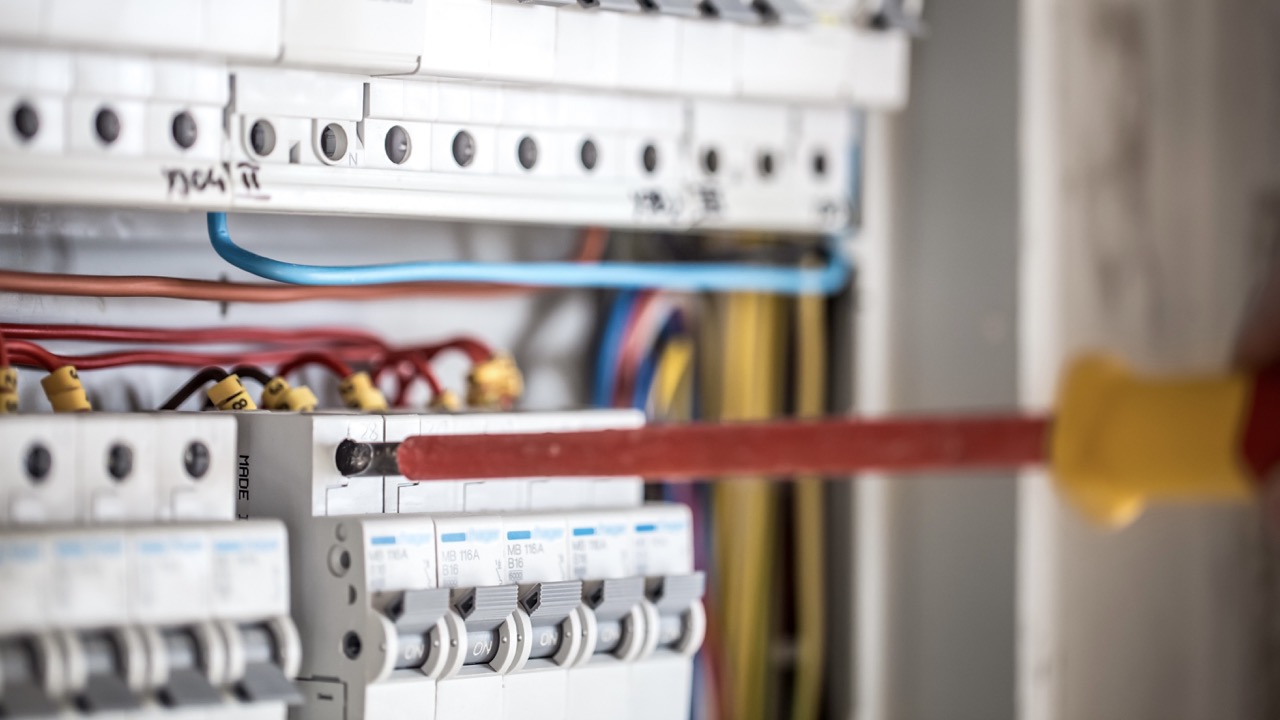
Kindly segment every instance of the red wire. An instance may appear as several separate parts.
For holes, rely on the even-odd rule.
[[[418,349],[391,352],[374,362],[371,374],[375,381],[388,369],[395,367],[399,384],[392,404],[402,407],[407,401],[408,393],[415,373],[427,383],[433,398],[443,392],[443,388],[429,362],[431,352]],[[408,373],[404,373],[403,368],[407,365],[413,369]]]
[[[4,332],[0,329],[0,367],[10,367],[10,360],[8,346]]]
[[[121,326],[46,325],[41,324],[2,324],[0,330],[10,338],[28,340],[57,340],[136,343],[209,344],[306,344],[329,343],[349,345],[366,345],[382,348],[386,347],[382,340],[372,333],[344,328],[320,327],[299,330],[251,327],[231,327],[180,329],[150,328]]]
[[[79,370],[95,370],[136,365],[183,367],[195,367],[207,365],[230,366],[238,364],[269,365],[287,361],[297,355],[296,351],[279,350],[248,354],[189,353],[164,351],[129,351],[80,356],[61,356],[22,341],[12,341],[12,354],[20,365],[41,367],[50,371],[64,365],[73,365]]]
[[[32,343],[18,340],[7,341],[7,353],[14,362],[14,364],[38,367],[47,371],[52,372],[67,363],[57,356]]]
[[[635,353],[629,356],[627,351],[635,345],[634,334],[640,316],[657,295],[652,291],[647,291],[633,304],[619,343],[620,350],[614,372],[616,377],[613,403],[614,407],[630,407],[633,393],[634,374],[640,363],[640,358]]]
[[[84,371],[138,365],[151,365],[188,367],[204,365],[232,366],[238,364],[250,364],[264,366],[278,365],[294,361],[300,356],[297,350],[281,349],[241,353],[193,353],[161,350],[121,351],[89,355],[66,356],[53,353],[28,341],[9,341],[12,358],[20,365],[42,367],[47,363],[54,363],[52,369],[69,363]],[[324,354],[337,361],[330,367],[337,373],[341,367],[348,369],[346,361],[367,362],[377,356],[366,348],[340,348]]]
[[[442,391],[442,387],[436,375],[423,354],[415,353],[409,356],[418,373],[428,385],[433,397],[438,396]]]
[[[466,337],[458,337],[428,347],[423,350],[428,360],[442,352],[452,349],[465,353],[473,364],[483,362],[492,358],[494,353],[490,347],[477,339]]]
[[[276,374],[282,377],[286,377],[302,367],[309,365],[322,365],[340,378],[344,378],[352,374],[352,369],[338,357],[331,353],[312,351],[299,354],[281,364],[277,369]]]
[[[411,385],[416,376],[416,370],[411,362],[406,361],[394,363],[397,385],[392,403],[396,407],[406,407],[408,394]],[[389,365],[382,365],[377,368],[375,378]]]

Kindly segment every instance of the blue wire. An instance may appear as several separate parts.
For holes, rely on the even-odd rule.
[[[330,266],[296,264],[262,256],[236,245],[230,237],[225,213],[211,211],[207,218],[208,233],[214,251],[231,265],[260,277],[289,284],[338,286],[409,282],[468,282],[534,285],[548,287],[607,288],[629,289],[648,288],[681,291],[750,291],[780,294],[835,294],[845,285],[849,269],[844,257],[833,247],[828,264],[820,269],[787,268],[728,263],[611,263],[541,262],[537,263],[413,262],[370,265]]]
[[[594,406],[603,408],[611,407],[616,379],[615,374],[622,336],[633,307],[638,298],[638,293],[630,290],[624,290],[617,295],[611,307],[602,333],[595,366],[592,400]]]
[[[672,336],[682,331],[683,327],[683,320],[680,312],[676,311],[671,313],[665,320],[653,344],[647,350],[636,372],[636,380],[631,403],[631,407],[642,410],[646,408],[655,378],[659,358]]]

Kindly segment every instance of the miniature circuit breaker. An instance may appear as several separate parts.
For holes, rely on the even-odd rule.
[[[642,503],[639,479],[589,481],[551,478],[415,484],[400,477],[343,477],[335,463],[338,444],[345,438],[376,442],[432,433],[504,433],[637,427],[644,418],[631,410],[586,412],[429,415],[259,414],[240,416],[240,461],[251,468],[241,515],[283,518],[293,540],[293,572],[294,610],[303,649],[298,683],[305,697],[301,718],[398,718],[410,707],[418,718],[684,718],[689,712],[693,657],[704,635],[703,576],[693,568],[691,516],[683,505]]]
[[[285,527],[278,521],[233,522],[236,421],[227,416],[162,413],[118,415],[103,413],[0,418],[0,435],[12,450],[0,475],[0,718],[105,715],[133,718],[206,717],[253,720],[282,720],[300,696],[292,681],[302,658],[299,638],[290,615],[289,556]]]

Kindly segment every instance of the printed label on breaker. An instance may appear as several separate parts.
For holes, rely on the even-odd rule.
[[[627,518],[618,517],[598,522],[586,523],[570,519],[569,539],[571,551],[571,579],[605,579],[626,577],[634,574],[633,545],[633,535]]]
[[[567,554],[566,527],[564,521],[512,519],[508,518],[505,524],[504,534],[506,562],[506,583],[547,582],[567,579]]]
[[[497,518],[460,517],[436,520],[439,587],[457,587],[480,586],[503,584],[506,578],[502,524]]]
[[[289,578],[286,541],[283,527],[273,522],[245,521],[210,532],[213,567],[213,612],[220,618],[241,618],[248,619],[287,614],[289,610]]]
[[[14,535],[0,538],[0,634],[21,630],[32,630],[40,627],[46,617],[45,598],[51,578],[51,567],[45,543],[33,536]]]
[[[201,531],[176,532],[156,529],[130,533],[128,540],[131,602],[130,615],[135,622],[190,622],[208,618],[211,568],[207,536]]]
[[[50,539],[48,550],[53,559],[53,590],[48,598],[50,617],[57,617],[60,624],[70,627],[81,627],[127,623],[127,566],[123,533],[85,533],[59,536]]]
[[[366,564],[366,587],[368,591],[425,589],[436,587],[436,552],[433,523],[427,519],[365,522],[364,529],[364,549]]]
[[[636,573],[642,575],[684,574],[693,570],[690,524],[687,518],[670,512],[664,516],[637,515],[638,519],[634,524]]]

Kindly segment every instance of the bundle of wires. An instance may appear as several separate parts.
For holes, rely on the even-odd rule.
[[[695,566],[707,573],[708,636],[695,664],[693,718],[764,718],[782,714],[803,720],[820,717],[825,678],[824,494],[816,478],[798,478],[793,486],[777,486],[763,479],[740,479],[731,483],[658,484],[661,499],[687,504],[693,511]],[[591,391],[596,406],[643,408],[653,422],[689,420],[700,416],[730,420],[765,419],[782,413],[789,393],[796,415],[822,415],[827,391],[826,299],[813,294],[789,301],[774,295],[742,293],[711,299],[650,291],[620,291],[613,297],[601,335]],[[778,640],[785,635],[795,652],[778,652]],[[789,595],[778,595],[778,589],[792,587]]]
[[[697,297],[656,292],[621,291],[614,297],[603,330],[597,356],[592,393],[596,407],[628,407],[645,410],[654,421],[688,421],[698,416],[696,340]],[[706,484],[664,483],[658,486],[662,499],[687,505],[693,514],[694,566],[708,572],[708,598],[716,594],[708,526],[710,487]],[[692,707],[692,717],[711,718],[726,716],[720,706],[717,676],[719,667],[716,617],[708,613],[708,637],[695,661]]]
[[[262,368],[274,368],[274,375],[286,377],[306,366],[319,365],[338,378],[348,377],[358,368],[368,369],[375,378],[394,370],[394,397],[403,405],[411,385],[421,378],[434,398],[444,391],[429,362],[443,351],[458,351],[467,355],[473,366],[496,357],[491,348],[473,337],[458,337],[431,344],[395,348],[369,332],[349,328],[321,327],[297,329],[250,327],[186,328],[173,329],[113,326],[46,325],[4,324],[0,326],[0,353],[7,363],[51,371],[70,365],[82,371],[138,366],[190,367],[203,369],[162,406],[166,409],[175,409],[204,384],[232,373],[264,383],[270,378]],[[83,355],[58,354],[44,347],[44,342],[73,343],[109,343],[130,346],[150,346]],[[190,346],[213,346],[214,350],[193,351]]]

